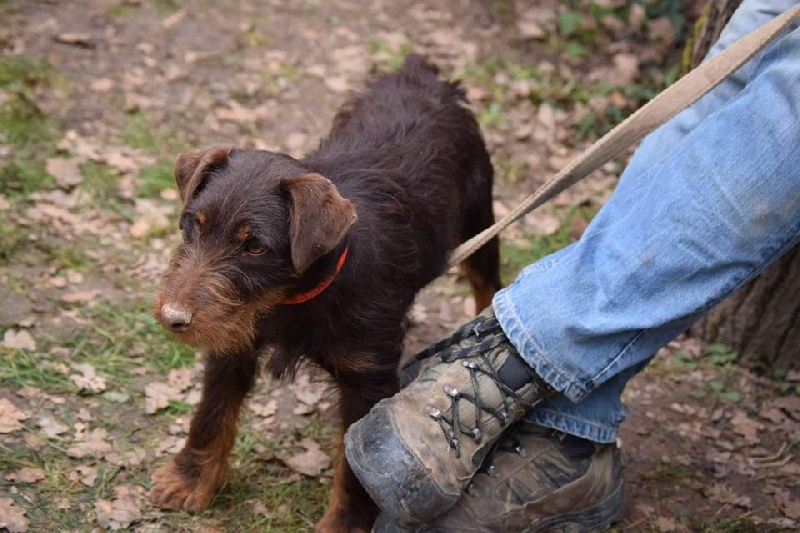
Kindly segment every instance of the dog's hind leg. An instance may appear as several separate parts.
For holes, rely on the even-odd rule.
[[[491,304],[493,296],[502,286],[500,275],[499,239],[495,237],[461,263],[461,268],[470,284],[474,298],[476,314],[480,312]],[[491,226],[494,222],[491,190],[492,186],[492,174],[491,165],[487,163],[488,168],[475,170],[476,177],[472,184],[473,188],[468,195],[466,212],[462,234],[462,242]]]

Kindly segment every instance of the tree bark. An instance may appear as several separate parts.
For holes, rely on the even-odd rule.
[[[740,361],[746,364],[759,364],[771,369],[787,369],[800,367],[800,358],[797,354],[800,349],[800,248],[796,247],[757,277],[712,310],[692,327],[691,334],[709,342],[720,343],[730,346],[740,354]],[[717,40],[722,29],[742,0],[709,0],[696,26],[694,39],[688,44],[685,57],[691,67],[696,66],[703,58],[712,44]]]

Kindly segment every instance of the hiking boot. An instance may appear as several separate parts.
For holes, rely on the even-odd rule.
[[[392,398],[384,399],[373,407],[369,414],[349,427],[344,439],[346,457],[353,471],[376,503],[399,525],[409,525],[425,523],[442,514],[454,505],[493,445],[505,429],[521,418],[532,407],[555,392],[524,361],[507,339],[492,311],[488,310],[463,326],[450,337],[432,346],[416,358],[424,361],[418,377]]]
[[[373,528],[373,533],[400,533],[533,532],[556,531],[583,533],[603,531],[622,516],[624,505],[624,486],[618,448],[612,444],[599,444],[521,421],[507,433],[493,449],[457,504],[446,514],[425,525],[405,528],[399,526],[385,513],[379,516]]]

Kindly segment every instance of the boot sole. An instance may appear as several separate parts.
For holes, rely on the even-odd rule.
[[[624,483],[620,482],[619,486],[604,500],[586,509],[551,518],[537,524],[531,528],[525,529],[523,533],[598,533],[606,530],[614,523],[620,520],[624,514],[625,498]],[[373,533],[457,533],[456,530],[448,529],[435,526],[420,526],[408,529],[403,528],[392,522],[388,515],[382,514],[377,520],[372,530]],[[498,531],[497,529],[470,529],[470,533]]]

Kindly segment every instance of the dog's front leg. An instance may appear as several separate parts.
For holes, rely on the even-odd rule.
[[[234,444],[239,413],[244,400],[256,380],[257,354],[253,352],[236,354],[220,355],[211,354],[206,357],[206,362],[202,397],[191,423],[187,442],[183,450],[167,464],[158,469],[153,476],[153,486],[150,492],[150,499],[156,505],[163,508],[181,508],[187,510],[198,510],[206,507],[224,482],[228,471],[228,456]]]
[[[342,431],[338,439],[334,457],[334,474],[326,512],[316,526],[316,533],[367,533],[371,531],[373,523],[380,510],[363,488],[353,473],[344,455],[343,436],[349,425],[366,415],[374,404],[384,397],[390,396],[398,391],[397,376],[392,373],[384,377],[366,376],[360,386],[348,387],[340,387],[340,414],[342,421]],[[365,395],[365,390],[380,391],[381,395]]]

